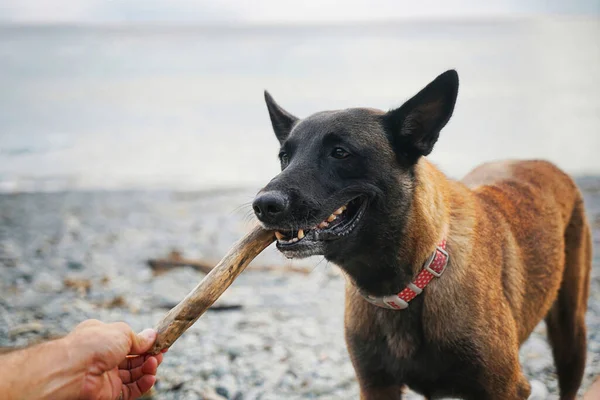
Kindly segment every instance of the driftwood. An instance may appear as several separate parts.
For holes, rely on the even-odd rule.
[[[173,250],[166,258],[154,259],[149,259],[147,262],[155,275],[159,275],[168,271],[174,268],[183,267],[190,267],[203,273],[208,274],[216,263],[204,260],[184,258],[179,251]],[[250,269],[254,271],[279,272],[288,272],[304,274],[308,274],[312,271],[308,268],[304,267],[291,266],[253,265]]]
[[[258,226],[241,239],[192,291],[176,306],[167,313],[155,328],[158,333],[155,343],[150,351],[151,354],[157,354],[163,350],[169,348],[224,292],[254,258],[275,240],[273,232],[265,230]]]
[[[172,251],[167,258],[161,259],[151,259],[147,261],[148,264],[155,274],[160,274],[176,267],[183,267],[187,266],[207,274],[214,268],[211,263],[199,260],[186,259],[177,251]]]

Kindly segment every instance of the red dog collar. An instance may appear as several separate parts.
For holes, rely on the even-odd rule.
[[[388,309],[401,310],[407,308],[409,302],[422,292],[422,291],[431,281],[434,277],[439,278],[445,270],[449,260],[449,256],[446,250],[446,241],[444,238],[436,248],[434,252],[425,263],[423,268],[417,276],[415,281],[410,283],[399,294],[380,297],[373,296],[363,293],[360,294],[369,302],[377,306]]]

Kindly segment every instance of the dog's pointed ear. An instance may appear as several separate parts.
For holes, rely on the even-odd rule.
[[[400,107],[390,111],[383,116],[385,128],[392,142],[393,147],[397,154],[401,154],[411,162],[415,162],[422,156],[428,155],[432,150],[434,145],[438,139],[441,130],[449,120],[453,112],[457,96],[459,83],[457,71],[449,70],[440,75],[423,89]]]
[[[270,117],[273,129],[278,140],[282,143],[287,138],[293,126],[299,119],[282,108],[277,104],[269,93],[265,89],[264,94],[265,100]]]

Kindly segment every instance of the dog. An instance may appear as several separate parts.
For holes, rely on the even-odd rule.
[[[340,267],[347,278],[345,298],[345,339],[364,400],[400,400],[406,386],[430,399],[449,397],[498,400],[528,399],[531,389],[519,363],[519,348],[540,320],[545,319],[557,371],[561,400],[574,399],[582,380],[586,355],[586,328],[584,318],[587,305],[591,265],[591,233],[586,219],[582,195],[571,178],[551,163],[542,160],[492,162],[477,167],[460,182],[448,178],[426,159],[453,113],[460,83],[456,70],[444,72],[401,106],[388,112],[365,108],[319,112],[301,120],[279,106],[265,90],[265,98],[273,129],[280,144],[281,173],[268,183],[255,197],[252,208],[263,226],[276,232],[278,250],[291,259],[320,255]]]

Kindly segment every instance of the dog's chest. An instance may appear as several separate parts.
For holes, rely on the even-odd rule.
[[[460,382],[472,382],[479,370],[479,359],[470,341],[466,340],[461,340],[449,342],[431,339],[424,330],[419,318],[414,315],[395,315],[394,321],[387,321],[379,326],[380,342],[381,346],[372,347],[374,358],[379,360],[386,374],[400,384],[406,384],[412,389],[428,396],[443,396],[472,393],[474,388],[470,385],[463,386]]]

